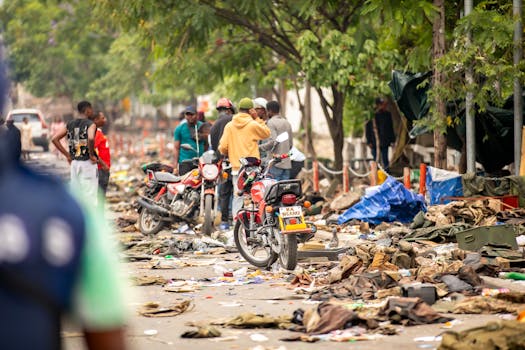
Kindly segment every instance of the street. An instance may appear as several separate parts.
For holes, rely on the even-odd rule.
[[[436,349],[440,342],[430,339],[415,342],[416,337],[436,337],[446,330],[443,324],[435,324],[409,327],[397,326],[398,334],[390,336],[380,336],[376,339],[340,343],[322,340],[311,344],[303,342],[284,342],[279,339],[297,336],[303,333],[272,329],[238,329],[215,326],[221,332],[219,337],[207,339],[184,339],[180,337],[183,332],[196,329],[187,323],[206,324],[232,318],[244,313],[265,314],[275,317],[282,316],[292,316],[296,309],[307,310],[318,304],[308,299],[308,294],[300,293],[290,283],[294,275],[281,271],[259,272],[244,261],[238,253],[209,254],[201,252],[187,251],[179,256],[164,255],[158,251],[152,254],[156,244],[148,245],[149,239],[138,232],[121,232],[115,224],[115,238],[122,243],[135,242],[134,248],[144,245],[144,249],[139,249],[122,261],[122,273],[129,284],[126,297],[129,310],[129,324],[127,330],[127,339],[132,349],[266,349],[341,349],[351,347],[357,349],[383,349],[386,345],[392,349]],[[29,165],[37,168],[40,172],[58,175],[67,182],[68,164],[47,153],[34,153]],[[179,315],[168,317],[144,317],[136,311],[146,302],[156,302],[163,306],[178,304],[186,300],[190,301],[190,307]],[[487,322],[512,317],[508,315],[451,315],[456,320],[447,328],[458,331],[482,325]],[[63,338],[66,350],[84,349],[80,329],[67,320]],[[163,230],[154,238],[156,242],[174,239],[180,241],[196,239],[195,234],[174,234],[172,230]],[[312,272],[337,264],[321,259],[301,263],[296,272],[303,269]],[[322,230],[317,237],[323,241],[329,241],[331,234]],[[240,275],[229,278],[222,277],[225,269],[234,273],[239,270]],[[114,222],[123,214],[116,212],[108,212],[108,217]],[[340,234],[340,246],[347,243],[345,236]],[[151,285],[137,285],[137,278],[144,283],[158,283]],[[173,291],[166,291],[167,287],[162,286],[167,280]],[[243,278],[251,273],[260,278]],[[251,281],[255,283],[243,284],[238,281]],[[525,289],[522,284],[514,288]],[[349,305],[354,301],[348,300]]]

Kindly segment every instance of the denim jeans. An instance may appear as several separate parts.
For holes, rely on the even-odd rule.
[[[289,180],[290,178],[290,169],[283,169],[275,167],[273,167],[269,170],[268,174],[274,179],[278,181],[285,180]]]

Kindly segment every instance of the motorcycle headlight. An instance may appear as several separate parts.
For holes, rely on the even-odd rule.
[[[219,170],[217,166],[213,164],[205,164],[202,168],[202,175],[205,179],[209,180],[213,180],[216,179],[219,173]]]

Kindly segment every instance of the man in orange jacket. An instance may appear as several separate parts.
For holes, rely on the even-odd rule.
[[[253,157],[260,158],[258,141],[266,139],[270,136],[270,130],[262,119],[258,117],[254,107],[253,101],[249,98],[243,98],[239,103],[239,113],[233,116],[232,121],[225,126],[224,131],[219,143],[219,151],[223,154],[228,156],[232,167],[232,180],[234,187],[234,196],[232,204],[232,213],[234,218],[243,205],[243,198],[238,196],[239,189],[237,187],[238,173],[241,166],[240,162],[240,158],[247,157]]]

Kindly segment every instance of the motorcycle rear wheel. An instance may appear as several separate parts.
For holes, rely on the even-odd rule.
[[[280,264],[284,269],[289,270],[293,270],[296,268],[297,264],[298,247],[297,238],[295,234],[287,234],[283,235],[282,246],[281,251],[279,255],[279,260]]]
[[[247,238],[247,233],[244,226],[238,219],[234,228],[234,236],[235,244],[241,255],[246,261],[253,265],[257,267],[266,268],[272,265],[277,259],[277,254],[272,250],[270,246],[263,247],[259,245],[249,241]]]
[[[153,213],[147,209],[143,208],[140,213],[138,223],[139,229],[143,235],[147,236],[156,234],[162,230],[164,226],[164,221],[157,214]]]
[[[214,221],[212,215],[213,200],[213,196],[210,194],[206,194],[204,198],[204,213],[203,234],[210,236],[213,230]]]

